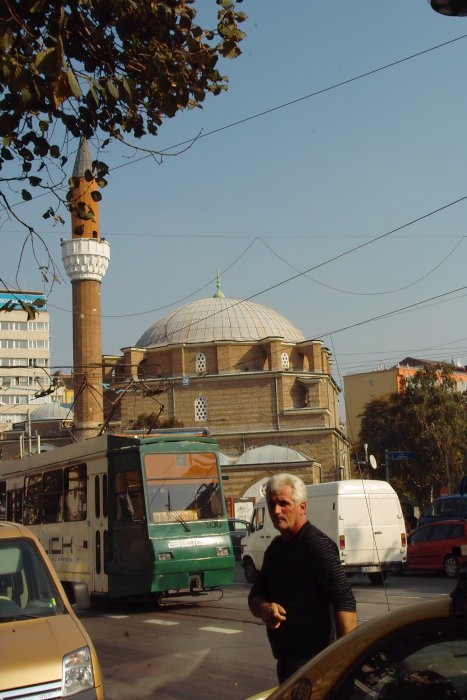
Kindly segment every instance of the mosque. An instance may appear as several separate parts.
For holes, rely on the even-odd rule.
[[[97,184],[88,182],[87,171],[93,168],[87,139],[81,138],[73,173],[75,183],[73,192],[72,237],[61,241],[63,264],[72,284],[73,312],[73,362],[74,414],[69,439],[85,439],[104,431],[134,432],[138,416],[153,414],[187,428],[206,429],[217,440],[221,454],[225,496],[238,502],[259,497],[267,476],[277,471],[292,471],[309,483],[349,478],[349,444],[340,422],[338,400],[340,389],[333,378],[330,352],[320,340],[308,340],[299,328],[281,314],[259,303],[225,296],[217,275],[217,289],[212,297],[191,302],[173,311],[150,326],[134,345],[122,348],[121,356],[102,355],[100,302],[101,286],[110,258],[110,243],[100,238]],[[109,409],[104,412],[104,398]]]
[[[281,314],[261,304],[225,296],[218,273],[217,290],[213,296],[183,305],[151,325],[134,345],[122,348],[122,356],[104,356],[105,382],[115,391],[125,392],[119,403],[120,430],[130,431],[139,414],[158,413],[162,408],[161,419],[175,419],[187,427],[206,427],[218,443],[222,458],[225,496],[259,496],[258,490],[267,476],[277,470],[293,470],[308,483],[349,478],[349,445],[340,423],[338,402],[339,388],[332,376],[332,363],[329,350],[318,340],[307,340],[299,328]]]

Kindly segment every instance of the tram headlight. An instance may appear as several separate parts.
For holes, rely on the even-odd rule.
[[[158,559],[161,561],[168,561],[173,559],[173,555],[172,552],[159,552],[158,555]]]
[[[62,664],[62,696],[67,697],[94,687],[94,678],[91,654],[89,647],[83,647],[64,656]]]
[[[229,556],[230,554],[230,548],[227,546],[218,546],[216,549],[217,556],[222,557]]]

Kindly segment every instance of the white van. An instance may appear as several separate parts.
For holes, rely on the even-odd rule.
[[[339,550],[341,562],[348,573],[367,573],[372,583],[382,583],[388,571],[402,570],[407,564],[407,548],[405,524],[398,496],[388,482],[375,480],[346,480],[307,485],[307,516],[309,521],[328,535],[336,544]],[[253,582],[257,570],[261,569],[265,550],[278,532],[274,527],[270,518],[265,500],[260,500],[255,507],[250,527],[250,532],[242,541],[242,562],[247,582]]]

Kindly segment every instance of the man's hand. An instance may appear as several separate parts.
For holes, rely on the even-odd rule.
[[[286,611],[283,606],[277,603],[267,601],[257,595],[250,603],[250,609],[255,616],[261,618],[265,624],[274,629],[278,629],[282,622],[286,621]]]
[[[265,607],[266,608],[264,614],[261,616],[264,622],[270,627],[274,629],[278,629],[282,622],[286,620],[286,611],[280,604],[276,603],[267,603]]]

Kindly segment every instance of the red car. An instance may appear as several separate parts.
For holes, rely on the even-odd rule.
[[[465,521],[452,520],[433,522],[419,527],[412,532],[408,539],[407,560],[407,567],[409,571],[441,571],[451,578],[457,577],[462,564],[467,563],[467,525]]]

